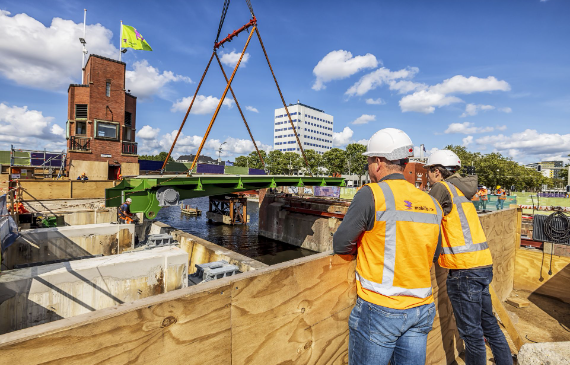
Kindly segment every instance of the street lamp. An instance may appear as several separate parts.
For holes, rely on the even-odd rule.
[[[228,142],[223,142],[222,144],[221,142],[218,152],[219,156],[218,161],[219,165],[221,162],[221,154],[223,149],[222,148],[223,145],[227,143]]]

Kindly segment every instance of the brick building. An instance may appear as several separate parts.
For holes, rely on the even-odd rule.
[[[136,97],[125,91],[125,73],[126,63],[92,54],[85,65],[83,84],[71,84],[68,89],[67,156],[67,166],[69,177],[73,180],[84,171],[91,180],[97,180],[116,179],[120,173],[124,176],[135,175],[139,174],[137,148],[135,140],[136,122]]]
[[[414,162],[409,162],[406,166],[404,171],[404,175],[407,181],[413,184],[418,188],[422,190],[426,189],[428,184],[427,175],[427,171],[424,166],[424,163]]]

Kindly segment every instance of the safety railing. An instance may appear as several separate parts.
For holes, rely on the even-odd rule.
[[[137,143],[135,142],[122,141],[122,153],[125,154],[137,155]]]
[[[90,152],[91,150],[90,146],[91,138],[87,137],[83,137],[71,136],[70,139],[70,143],[69,150],[72,151]]]

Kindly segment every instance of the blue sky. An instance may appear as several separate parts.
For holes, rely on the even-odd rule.
[[[485,152],[498,151],[521,162],[556,158],[570,154],[570,50],[567,43],[570,35],[570,2],[562,0],[462,1],[252,1],[260,32],[287,103],[301,102],[322,109],[334,116],[335,145],[342,147],[351,142],[365,142],[375,131],[389,126],[405,130],[417,146],[424,142],[428,151],[450,144],[466,145],[470,150]],[[1,0],[0,5],[0,148],[4,149],[11,143],[27,148],[45,147],[56,150],[64,148],[63,131],[67,114],[67,85],[80,81],[81,49],[77,38],[82,35],[83,7],[87,7],[87,47],[89,52],[117,58],[120,20],[138,29],[153,48],[153,52],[129,50],[122,58],[127,64],[127,86],[137,97],[137,139],[141,152],[157,152],[168,148],[212,51],[224,1],[148,1],[130,2],[108,1],[23,1]],[[240,68],[232,85],[257,141],[265,148],[273,147],[273,112],[281,103],[257,38],[251,39],[246,62]],[[199,93],[197,113],[190,115],[176,154],[195,152],[225,86],[219,67],[214,62]],[[214,126],[204,153],[211,154],[225,140],[225,153],[228,159],[251,151],[252,145],[234,102],[227,101]],[[247,22],[250,16],[245,1],[232,1],[222,32],[222,37]],[[244,33],[220,51],[228,76],[248,36]]]

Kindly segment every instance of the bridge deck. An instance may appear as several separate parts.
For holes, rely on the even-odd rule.
[[[221,175],[217,174],[199,175],[195,174],[191,176],[179,175],[141,175],[134,177],[127,177],[117,186],[106,190],[106,207],[118,207],[128,196],[133,200],[130,208],[131,212],[144,212],[148,219],[154,218],[162,206],[176,205],[180,200],[205,196],[218,195],[265,188],[274,188],[278,186],[344,186],[344,178],[299,176],[267,175]],[[177,199],[172,199],[169,203],[161,202],[157,198],[157,193],[164,195],[165,191],[171,197],[177,194]]]

